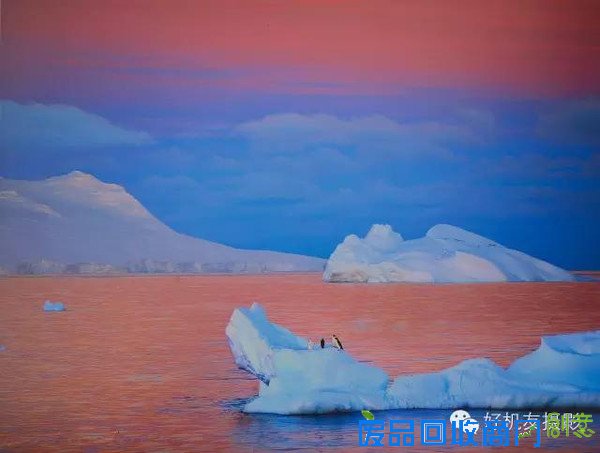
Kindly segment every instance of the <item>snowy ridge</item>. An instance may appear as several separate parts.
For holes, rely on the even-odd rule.
[[[444,283],[457,282],[547,281],[574,281],[574,276],[562,269],[518,251],[507,248],[489,239],[454,226],[442,224],[432,227],[424,237],[406,241],[388,225],[379,225],[375,224],[363,240],[355,235],[348,235],[342,243],[337,246],[327,263],[323,278],[327,282],[364,282],[369,283],[392,282]]]
[[[306,341],[282,327],[268,321],[263,308],[255,302],[250,309],[238,308],[233,313],[226,332],[236,364],[261,380],[259,395],[244,406],[244,411],[283,414],[310,414],[343,411],[399,409],[408,408],[507,408],[600,407],[600,331],[543,337],[539,349],[517,360],[507,370],[484,358],[467,360],[455,366],[436,373],[400,375],[390,384],[387,374],[377,367],[358,362],[346,352],[330,348],[308,350]]]
[[[151,214],[139,201],[119,185],[106,183],[89,174],[75,171],[68,174],[39,181],[15,180],[0,178],[0,255],[0,264],[7,272],[25,274],[61,274],[168,273],[255,273],[309,271],[323,271],[324,259],[267,251],[240,250],[217,243],[177,233]]]

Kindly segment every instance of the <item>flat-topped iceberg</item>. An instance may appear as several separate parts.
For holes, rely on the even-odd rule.
[[[245,412],[288,414],[312,414],[344,411],[400,409],[407,408],[551,408],[556,407],[583,408],[600,407],[600,331],[543,337],[540,348],[514,362],[507,370],[484,358],[467,360],[455,366],[436,373],[401,375],[390,383],[387,374],[377,367],[359,362],[345,351],[329,347],[322,349],[309,349],[306,340],[268,320],[262,307],[255,303],[249,308],[239,308],[235,310],[227,327],[226,332],[236,364],[260,379],[259,395],[243,407]]]
[[[575,277],[567,271],[521,252],[507,248],[486,238],[453,226],[441,224],[430,229],[424,237],[412,240],[405,240],[388,225],[374,225],[363,240],[355,235],[349,235],[336,248],[328,261],[322,279],[331,282],[366,282],[370,283],[391,282],[416,282],[423,283],[529,281],[572,281]]]

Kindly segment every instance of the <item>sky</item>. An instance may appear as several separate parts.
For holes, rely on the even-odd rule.
[[[406,238],[420,237],[436,223],[451,223],[569,269],[600,269],[600,4],[593,0],[388,1],[244,0],[186,1],[2,0],[0,60],[0,177],[36,180],[81,169],[105,181],[122,185],[155,215],[177,231],[238,247],[276,250],[327,257],[347,233],[365,234],[372,223],[389,223]]]

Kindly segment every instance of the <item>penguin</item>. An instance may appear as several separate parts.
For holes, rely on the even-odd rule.
[[[314,349],[314,344],[310,338],[308,341],[307,349],[310,350]]]
[[[321,338],[320,343],[322,349],[326,348],[325,347],[325,342],[324,338]]]
[[[344,349],[342,344],[338,337],[334,334],[332,336],[332,343],[335,348],[342,350]]]

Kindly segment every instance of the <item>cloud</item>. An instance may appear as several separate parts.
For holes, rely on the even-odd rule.
[[[600,146],[600,99],[586,99],[588,100],[573,101],[563,105],[555,111],[541,115],[537,127],[537,132],[541,137],[559,144],[596,146]]]
[[[453,154],[483,144],[495,128],[494,116],[484,111],[471,109],[458,111],[443,120],[399,122],[382,115],[370,115],[351,118],[343,118],[329,114],[306,115],[297,113],[274,114],[240,123],[225,134],[222,140],[211,140],[198,148],[213,150],[209,153],[187,150],[198,155],[197,163],[186,168],[156,170],[162,176],[146,180],[146,187],[154,186],[177,197],[178,201],[196,199],[209,206],[285,206],[287,210],[331,210],[334,205],[346,210],[349,205],[378,205],[388,204],[427,207],[438,204],[448,187],[439,185],[440,180],[460,178],[453,170],[456,164],[455,159],[446,159]],[[161,198],[157,192],[152,198]]]
[[[152,138],[145,132],[124,129],[113,124],[103,117],[87,112],[73,106],[57,104],[21,104],[8,100],[0,100],[0,151],[34,151],[38,149],[54,149],[93,148],[132,145],[139,145],[152,143]]]
[[[311,148],[343,148],[399,157],[408,155],[412,156],[421,154],[442,156],[451,154],[451,147],[458,145],[473,145],[481,142],[482,138],[480,131],[483,116],[470,111],[469,115],[462,115],[452,121],[428,121],[400,123],[382,115],[374,115],[348,119],[343,119],[332,115],[322,114],[305,115],[296,113],[275,114],[241,124],[235,129],[237,133],[249,139],[257,150],[271,154],[301,152]],[[484,118],[487,132],[493,122],[488,115]]]

